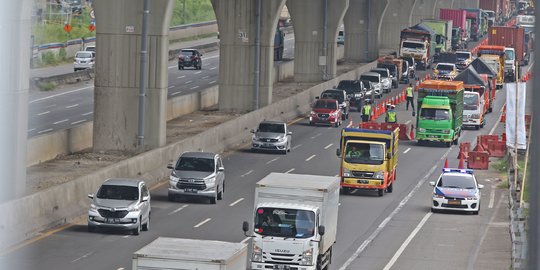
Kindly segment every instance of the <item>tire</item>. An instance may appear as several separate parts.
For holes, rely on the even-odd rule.
[[[431,212],[434,213],[438,213],[439,211],[437,209],[431,208]]]
[[[149,231],[150,225],[150,219],[151,217],[149,212],[148,221],[144,224],[142,226],[142,231]]]
[[[334,125],[335,128],[339,127],[339,121],[337,121]]]
[[[291,152],[291,146],[290,143],[287,149],[287,152]]]
[[[393,183],[391,183],[387,188],[387,192],[390,193],[394,192],[393,191]]]
[[[179,64],[178,66],[178,70],[181,70],[182,68]]]
[[[384,189],[379,189],[378,192],[378,196],[381,197],[384,195]]]
[[[476,125],[478,126],[475,126],[475,130],[479,130],[480,129],[480,125]]]
[[[142,225],[141,226],[142,218],[143,217],[139,217],[139,223],[137,227],[138,228],[133,229],[132,232],[133,235],[138,235],[140,234]]]
[[[217,200],[222,200],[223,198],[223,187],[221,191],[219,191],[219,193],[217,195]]]
[[[95,232],[96,231],[96,227],[92,225],[88,225],[87,229],[89,233],[90,232]]]
[[[452,146],[453,142],[452,140],[451,142],[447,142],[446,141],[445,146],[449,148],[450,147]]]
[[[217,193],[216,196],[210,198],[209,199],[210,204],[216,204],[217,202],[216,197],[217,197]]]
[[[340,192],[341,194],[346,195],[350,194],[351,190],[350,188],[346,187],[342,187],[340,190]]]
[[[174,194],[168,193],[168,200],[172,202],[175,201],[176,198]]]

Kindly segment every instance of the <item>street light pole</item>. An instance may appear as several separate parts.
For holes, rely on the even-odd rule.
[[[144,151],[144,145],[145,113],[145,98],[146,94],[147,74],[147,69],[148,45],[147,39],[148,35],[147,30],[148,26],[149,4],[149,0],[144,0],[141,40],[140,63],[140,75],[139,98],[139,111],[138,118],[139,116],[137,143],[140,151]]]

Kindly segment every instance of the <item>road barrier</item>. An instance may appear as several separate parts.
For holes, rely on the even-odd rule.
[[[489,153],[486,151],[472,151],[474,152],[469,152],[469,155],[467,159],[467,168],[471,169],[486,170],[489,168],[489,161],[490,163],[489,157]]]
[[[477,139],[477,143],[479,143],[485,151],[488,151],[488,142],[491,141],[497,141],[499,140],[499,136],[497,135],[478,135]]]
[[[460,150],[458,155],[458,159],[464,158],[466,159],[468,158],[468,154],[470,151],[470,146],[471,146],[470,142],[462,142],[464,143],[460,143]]]
[[[491,157],[503,157],[505,156],[507,152],[507,148],[506,143],[505,141],[488,141],[488,151]]]

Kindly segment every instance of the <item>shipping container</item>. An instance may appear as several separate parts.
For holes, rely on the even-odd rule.
[[[528,64],[529,57],[529,44],[526,44],[525,39],[525,33],[524,28],[516,27],[508,27],[499,26],[495,27],[491,27],[488,32],[489,32],[489,45],[496,45],[514,48],[516,55],[516,60],[522,65]]]
[[[453,26],[455,27],[459,27],[464,30],[465,28],[466,30],[466,12],[465,10],[455,9],[440,9],[439,19],[446,20],[452,20],[453,22]]]
[[[493,11],[499,16],[501,12],[499,4],[500,0],[480,0],[479,5],[480,9],[485,10],[489,10]]]

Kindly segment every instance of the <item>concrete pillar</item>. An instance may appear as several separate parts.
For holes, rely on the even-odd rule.
[[[438,18],[438,12],[435,12],[435,11],[437,0],[417,0],[415,6],[413,10],[412,21],[412,25],[419,23],[424,19],[433,19]]]
[[[454,0],[437,0],[436,3],[435,12],[437,19],[439,15],[439,13],[441,8],[449,9],[453,8],[453,6]]]
[[[384,12],[389,2],[388,0],[350,0],[348,9],[344,18],[345,36],[345,60],[353,62],[367,62],[372,61],[379,57],[379,35],[378,35]]]
[[[1,32],[0,41],[0,81],[2,85],[0,89],[0,133],[0,171],[2,171],[0,194],[0,202],[18,198],[25,194],[26,188],[26,158],[28,111],[28,99],[31,45],[31,13],[33,0],[24,0],[22,1],[8,1],[3,3],[0,12],[0,28]],[[0,229],[0,239],[4,239],[1,234],[5,231]]]
[[[220,36],[219,100],[219,110],[244,112],[255,109],[255,93],[254,89],[255,61],[256,0],[211,0],[216,14]],[[271,1],[261,0],[261,34],[260,73],[259,108],[272,103],[273,73],[273,63],[274,37],[280,13],[286,0],[279,0]]]
[[[412,12],[415,8],[416,0],[389,0],[390,2],[386,10],[384,15],[381,29],[379,33],[380,37],[380,47],[387,49],[392,49],[397,51],[399,47],[400,33],[402,29],[409,27],[413,25],[412,20]]]
[[[454,0],[453,8],[455,9],[464,8],[479,8],[479,0]]]
[[[295,38],[295,81],[304,82],[327,80],[336,76],[337,72],[337,56],[336,52],[337,48],[336,39],[337,39],[338,29],[348,7],[349,0],[328,0],[327,27],[327,58],[322,62],[326,64],[326,74],[323,73],[324,67],[319,65],[319,56],[323,55],[324,0],[287,0],[287,6],[294,26]]]
[[[93,143],[94,151],[103,150],[120,150],[133,151],[137,150],[140,58],[143,0],[95,0],[93,4],[98,23],[96,35],[96,56],[94,102],[94,130]],[[145,136],[144,143],[145,149],[151,149],[164,145],[166,141],[166,105],[168,81],[168,35],[174,0],[151,0],[148,24],[148,75],[145,108]]]

